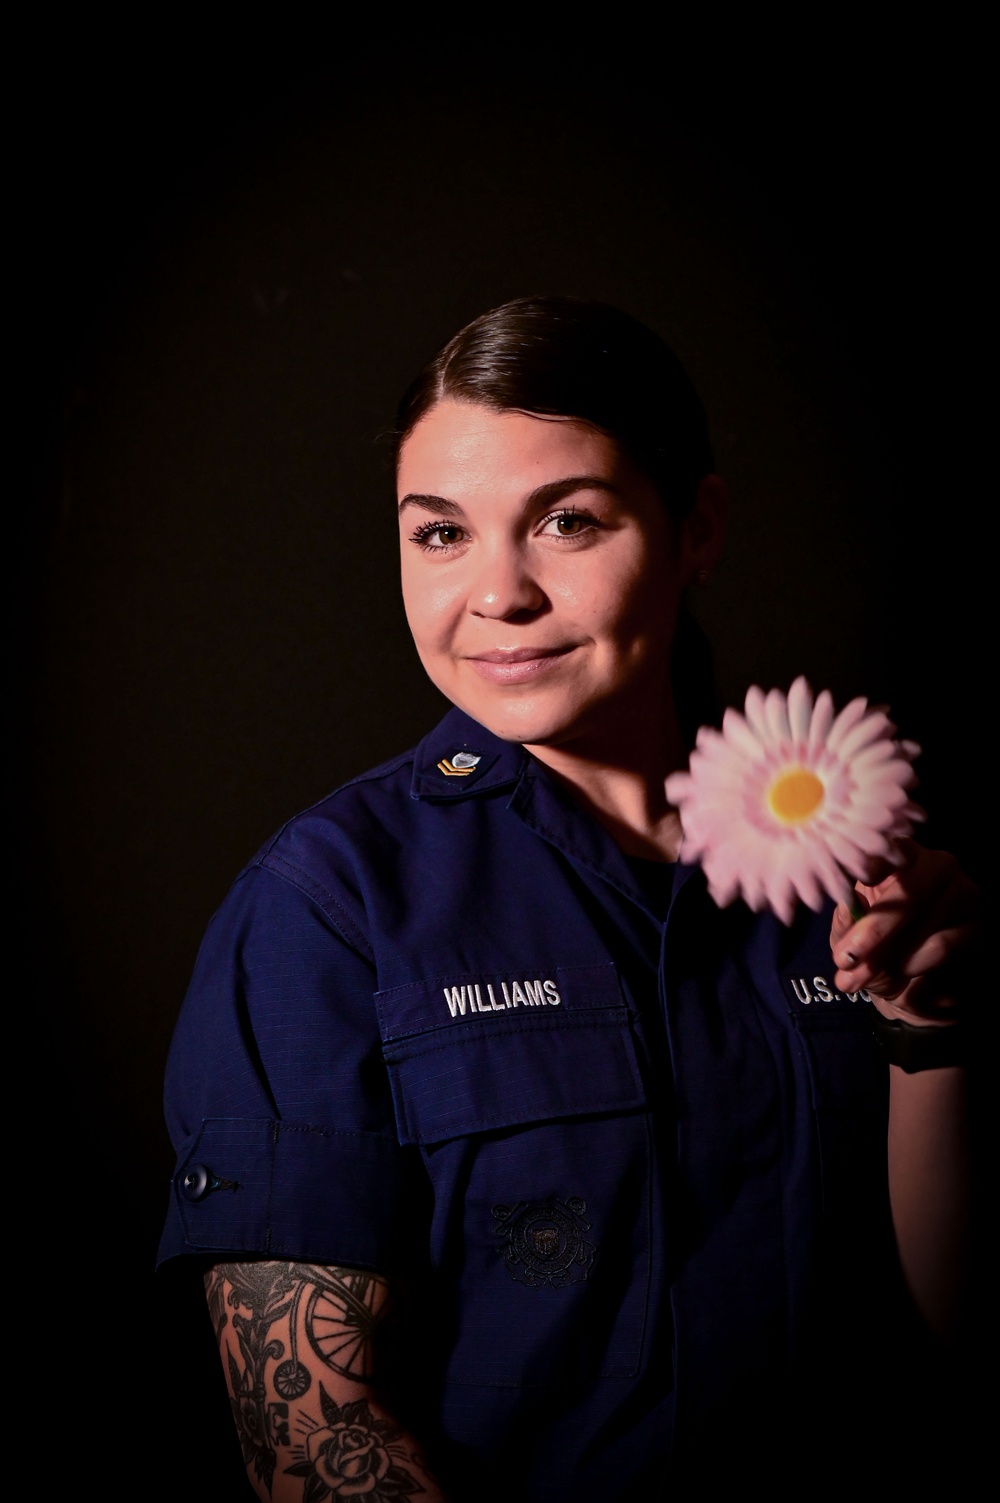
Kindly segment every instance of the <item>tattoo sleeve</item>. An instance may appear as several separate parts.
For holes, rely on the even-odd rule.
[[[367,1503],[442,1503],[442,1497],[415,1442],[378,1402],[374,1386],[374,1334],[388,1311],[388,1287],[381,1277],[365,1271],[300,1263],[262,1261],[216,1265],[205,1277],[207,1299],[226,1374],[232,1410],[251,1484],[266,1503],[341,1503],[357,1497]]]

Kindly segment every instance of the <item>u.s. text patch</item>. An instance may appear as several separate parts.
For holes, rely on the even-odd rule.
[[[839,991],[830,979],[821,974],[809,975],[803,974],[801,969],[782,975],[782,985],[792,1013],[796,1013],[808,1009],[812,1011],[856,1009],[872,1001],[871,994],[865,989],[849,992]]]

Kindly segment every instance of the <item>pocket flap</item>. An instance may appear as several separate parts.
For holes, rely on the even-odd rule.
[[[645,1100],[627,1009],[613,965],[554,968],[526,978],[503,973],[445,978],[377,994],[384,1053],[392,1085],[400,1142],[428,1143],[473,1133],[572,1116],[643,1108]]]

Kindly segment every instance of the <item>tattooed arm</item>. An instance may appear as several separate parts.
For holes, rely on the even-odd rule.
[[[442,1494],[423,1461],[419,1446],[380,1405],[372,1384],[372,1337],[387,1312],[388,1290],[384,1280],[369,1272],[301,1263],[262,1261],[216,1265],[205,1277],[206,1292],[228,1382],[233,1413],[251,1483],[264,1503],[336,1503],[362,1496],[366,1503],[443,1503]]]

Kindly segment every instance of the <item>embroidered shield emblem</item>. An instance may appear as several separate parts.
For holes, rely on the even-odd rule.
[[[597,1249],[584,1235],[591,1227],[582,1214],[586,1209],[586,1202],[576,1197],[564,1201],[553,1197],[543,1202],[521,1202],[513,1206],[497,1205],[492,1208],[496,1233],[502,1240],[501,1255],[512,1279],[532,1287],[548,1286],[557,1288],[586,1279]]]
[[[478,765],[482,759],[480,754],[458,751],[451,757],[444,757],[437,764],[438,769],[447,776],[468,776]]]

